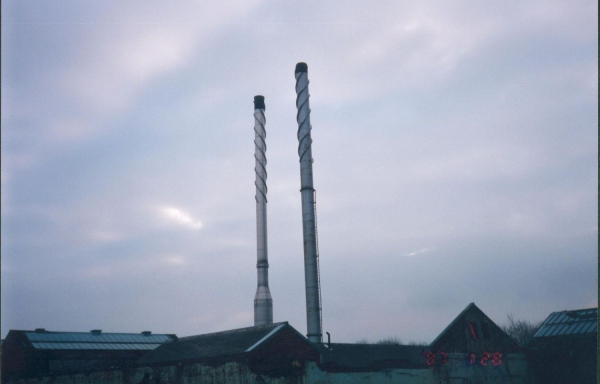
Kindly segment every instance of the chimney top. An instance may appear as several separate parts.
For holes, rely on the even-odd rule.
[[[254,105],[255,109],[261,109],[265,110],[265,107],[264,96],[260,95],[258,95],[254,97]]]
[[[142,331],[141,334],[144,335],[148,336],[151,335],[152,332],[150,331]]]
[[[296,75],[297,73],[306,72],[307,74],[307,64],[303,62],[299,62],[301,63],[297,63],[295,70]]]
[[[37,333],[42,333],[46,331],[45,328],[37,328],[33,331]]]
[[[103,331],[102,330],[97,329],[89,331],[93,334],[99,334]]]

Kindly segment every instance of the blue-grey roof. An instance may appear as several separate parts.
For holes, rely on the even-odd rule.
[[[23,333],[30,342],[34,349],[45,350],[152,350],[164,343],[172,340],[175,336],[163,334],[141,334],[119,333],[96,333],[74,332],[52,332],[44,331],[40,332],[32,331],[23,331]]]
[[[597,321],[598,319],[597,308],[593,308],[591,309],[576,310],[568,311],[554,312],[550,314],[534,335],[534,338],[560,336],[566,336],[584,334],[592,334],[597,333]]]
[[[154,344],[120,343],[31,343],[35,349],[49,350],[47,349],[64,350],[152,350],[161,345],[162,344]]]
[[[179,338],[177,341],[163,345],[141,358],[138,362],[141,364],[151,364],[185,360],[199,359],[239,354],[250,352],[282,330],[287,328],[294,329],[286,322],[243,328],[214,333]],[[304,338],[301,334],[300,337]]]

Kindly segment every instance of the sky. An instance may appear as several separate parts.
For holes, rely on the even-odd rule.
[[[374,341],[395,336],[406,342],[430,342],[472,301],[498,324],[505,323],[508,315],[535,323],[554,311],[597,307],[598,295],[598,33],[597,1],[345,1],[276,2],[267,0],[213,1],[8,0],[2,2],[1,45],[1,302],[2,338],[11,329],[45,328],[54,331],[81,331],[173,333],[188,336],[253,325],[253,301],[256,288],[256,248],[253,96],[265,95],[267,137],[269,277],[276,322],[285,321],[306,334],[302,225],[294,72],[296,62],[308,63],[324,331],[330,332],[332,342]]]

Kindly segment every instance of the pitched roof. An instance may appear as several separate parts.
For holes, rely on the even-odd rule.
[[[139,360],[138,363],[143,364],[150,364],[174,361],[209,358],[213,357],[240,354],[252,351],[260,345],[283,329],[288,327],[294,329],[286,322],[267,325],[250,327],[194,336],[180,338],[176,341],[162,345]]]
[[[430,347],[434,345],[457,323],[467,312],[473,308],[477,308],[480,311],[478,307],[473,303],[475,302],[471,302],[445,329],[430,343]]]
[[[19,331],[11,330],[10,332],[14,334],[20,333],[29,341],[34,349],[41,350],[150,350],[154,349],[163,343],[168,342],[175,338],[175,335],[159,334],[152,334],[148,332],[143,332],[142,334],[126,333],[102,333],[101,331],[83,332],[53,332],[39,329],[34,331]]]
[[[474,303],[470,303],[436,338],[428,347],[437,350],[444,350],[447,352],[483,352],[484,350],[492,348],[506,352],[518,352],[521,348],[508,334],[497,325],[480,309]]]
[[[555,312],[551,313],[532,337],[536,338],[560,336],[566,336],[588,334],[597,334],[597,323],[598,317],[597,308],[577,310]]]

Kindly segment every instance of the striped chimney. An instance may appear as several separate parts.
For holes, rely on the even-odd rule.
[[[307,338],[314,343],[322,343],[321,308],[317,240],[315,206],[315,191],[313,187],[312,153],[311,144],[312,146],[309,101],[307,67],[306,63],[298,63],[295,68],[296,88],[297,97],[296,101],[298,130],[297,134],[299,142],[298,152],[300,163],[303,230],[304,248],[305,281],[307,325]]]
[[[267,177],[266,166],[267,162],[266,157],[266,145],[265,140],[266,136],[265,125],[266,121],[265,114],[265,105],[263,96],[258,95],[254,97],[255,139],[255,170],[256,178],[255,182],[256,190],[257,238],[257,274],[258,280],[257,289],[254,301],[254,326],[272,324],[273,320],[273,310],[272,299],[268,284],[268,265],[267,228],[267,211],[266,207],[267,201],[266,195],[267,191],[266,181]]]

